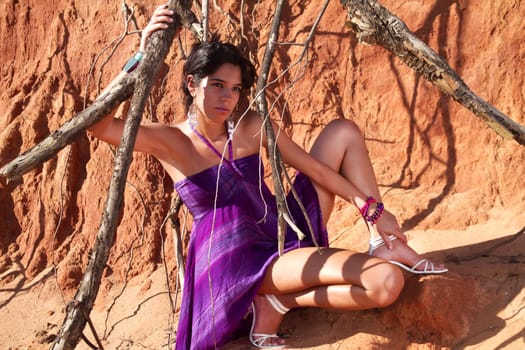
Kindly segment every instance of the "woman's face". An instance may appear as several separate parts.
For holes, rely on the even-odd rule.
[[[188,85],[190,93],[193,97],[193,102],[200,116],[208,119],[209,121],[222,123],[231,115],[239,100],[242,89],[242,80],[240,67],[227,63],[221,66],[213,73],[202,79],[197,86],[191,75],[188,76]]]

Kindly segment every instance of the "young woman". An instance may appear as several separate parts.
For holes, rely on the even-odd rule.
[[[176,342],[176,349],[206,349],[219,347],[228,342],[249,317],[252,321],[248,339],[258,348],[279,348],[285,346],[283,339],[276,335],[283,315],[293,307],[319,307],[354,310],[388,306],[396,300],[404,285],[403,274],[397,265],[417,273],[440,273],[447,270],[423,259],[409,247],[394,216],[384,208],[363,137],[355,124],[345,119],[334,120],[323,130],[308,154],[274,124],[277,141],[284,162],[299,171],[293,183],[313,226],[315,239],[323,248],[316,249],[297,201],[290,195],[287,204],[296,224],[306,235],[306,239],[298,240],[296,233],[290,230],[286,233],[285,253],[279,257],[277,246],[277,211],[274,197],[264,183],[262,164],[259,154],[261,145],[266,146],[267,141],[260,118],[252,111],[241,117],[234,112],[242,94],[254,84],[255,68],[233,45],[215,41],[196,44],[184,65],[183,74],[188,120],[176,125],[149,124],[140,126],[135,145],[136,151],[149,153],[158,159],[172,179],[176,190],[194,218],[187,259],[186,274]],[[357,206],[366,220],[373,242],[369,254],[328,247],[326,226],[336,195]],[[110,115],[91,128],[92,135],[114,145],[118,145],[125,122]],[[164,5],[156,9],[148,26],[144,29],[141,42],[142,49],[152,32],[166,27],[171,21],[172,12]]]

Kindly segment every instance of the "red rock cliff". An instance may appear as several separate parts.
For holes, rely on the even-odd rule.
[[[525,198],[525,148],[498,136],[473,114],[446,96],[382,48],[359,44],[345,25],[346,15],[339,1],[332,1],[312,42],[304,76],[287,92],[286,101],[279,104],[291,124],[290,132],[298,143],[307,148],[323,126],[334,118],[352,118],[365,134],[385,201],[407,230],[459,230],[486,221],[493,207],[504,208],[522,223]],[[37,143],[83,108],[85,97],[88,101],[97,95],[97,86],[104,87],[138,46],[138,34],[128,35],[110,58],[111,44],[121,36],[124,26],[119,1],[107,2],[7,0],[0,4],[0,59],[0,166],[5,164]],[[50,265],[57,265],[60,285],[66,290],[73,291],[81,276],[98,228],[112,170],[111,148],[83,134],[73,144],[14,184],[0,183],[0,273],[19,263],[29,280]],[[402,19],[414,33],[447,60],[473,91],[519,123],[525,124],[524,61],[525,5],[518,1],[386,1],[382,4]],[[128,181],[122,218],[108,264],[104,286],[121,281],[129,266],[131,276],[156,269],[162,260],[161,242],[172,233],[161,226],[170,206],[171,183],[157,161],[142,154],[135,154]],[[176,42],[161,73],[164,78],[151,97],[151,111],[144,119],[171,122],[183,118],[179,91],[180,51]],[[304,41],[321,7],[317,1],[291,1],[285,10],[280,40],[284,42]],[[250,41],[250,52],[256,61],[262,57],[274,2],[266,0],[248,6],[245,15],[253,28],[245,32]],[[224,14],[214,10],[211,21],[224,38],[238,39],[239,4],[231,1],[218,1],[226,9],[231,8],[231,25]],[[355,210],[339,202],[330,229],[334,237],[341,231],[364,232]],[[284,45],[277,47],[274,65],[276,71],[282,71],[298,57],[301,48]],[[153,7],[149,1],[137,1],[133,6],[139,27],[145,26]],[[362,249],[365,236],[361,235],[336,244],[355,244]],[[282,80],[269,94],[272,99],[286,84]],[[167,257],[170,270],[174,270],[174,260],[170,250]],[[301,70],[297,68],[285,77],[290,79]],[[183,32],[182,43],[188,46],[189,38]],[[129,251],[133,251],[133,263],[129,264]]]

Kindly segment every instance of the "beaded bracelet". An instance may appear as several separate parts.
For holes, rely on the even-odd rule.
[[[382,202],[378,202],[375,210],[373,214],[369,215],[365,215],[365,219],[373,225],[378,221],[380,217],[384,210],[384,205]]]
[[[381,202],[377,202],[374,197],[368,196],[365,203],[363,206],[360,210],[361,215],[363,216],[365,220],[369,222],[373,225],[374,224],[378,221],[384,210],[384,204]],[[376,203],[377,203],[375,211],[370,215],[368,215],[369,208],[371,204]]]
[[[370,197],[367,197],[366,201],[362,208],[361,207],[360,211],[361,214],[364,218],[368,212],[370,204],[376,203],[376,201],[373,197],[369,196]]]
[[[138,51],[136,54],[129,59],[122,69],[124,71],[127,73],[131,73],[135,70],[142,59],[144,55],[144,51]]]

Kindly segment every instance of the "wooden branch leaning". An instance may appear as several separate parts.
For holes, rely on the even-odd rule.
[[[301,200],[298,194],[294,188],[291,179],[285,171],[283,174],[287,182],[290,186],[290,192],[296,201],[300,208],[306,222],[312,241],[317,248],[320,248],[315,235],[311,221]],[[321,19],[326,11],[330,0],[325,0],[325,2],[321,8],[317,18],[314,22],[308,35],[302,45],[303,46],[303,50],[298,58],[297,63],[308,57],[306,53],[314,34],[317,29]],[[284,219],[296,234],[300,240],[304,239],[305,235],[294,223],[292,219],[285,212]],[[292,66],[296,64],[293,62]]]
[[[74,350],[81,336],[87,320],[86,315],[90,314],[99,289],[103,271],[106,265],[110,249],[113,243],[119,215],[122,205],[127,175],[132,158],[134,144],[146,102],[161,62],[167,55],[175,34],[176,27],[181,25],[181,19],[175,16],[174,25],[163,31],[155,32],[148,42],[145,58],[138,69],[133,96],[126,120],[123,135],[116,154],[115,165],[101,224],[96,239],[95,244],[89,257],[88,265],[81,281],[75,297],[75,301],[68,311],[58,336],[53,345],[52,350]]]
[[[436,86],[443,92],[453,98],[465,107],[481,118],[499,135],[508,139],[513,139],[521,145],[525,145],[525,127],[517,123],[472,92],[453,69],[448,65],[446,61],[420,40],[411,32],[403,21],[379,4],[378,0],[340,0],[348,13],[350,26],[355,33],[359,41],[382,46],[394,54],[410,67]]]
[[[131,74],[121,74],[112,82],[90,106],[75,115],[58,129],[52,133],[39,143],[0,168],[0,177],[5,177],[8,181],[12,181],[35,168],[51,158],[63,148],[75,141],[78,134],[82,132],[106,115],[115,108],[122,102],[130,98],[134,88],[138,71]],[[202,29],[194,13],[177,1],[172,1],[169,3],[174,3],[172,7],[177,15],[179,20],[179,24],[191,29],[195,37],[202,40],[203,34]]]
[[[77,114],[58,129],[52,133],[31,149],[23,153],[0,169],[0,176],[6,177],[8,180],[12,180],[26,173],[48,160],[64,147],[69,144],[75,141],[78,134],[86,129],[114,109],[123,101],[130,97],[134,87],[135,75],[120,75],[113,83],[92,105]]]
[[[282,163],[279,151],[276,142],[273,127],[269,115],[265,92],[269,72],[275,49],[275,44],[278,38],[280,21],[284,2],[284,0],[277,1],[271,28],[265,51],[265,53],[256,87],[256,101],[257,111],[263,120],[268,145],[269,159],[272,169],[272,177],[276,199],[278,212],[278,239],[279,255],[282,255],[284,248],[284,242],[286,226],[286,222],[284,213],[288,213],[288,209],[285,202],[285,195],[282,180]]]
[[[179,282],[181,289],[185,288],[184,287],[185,267],[185,261],[183,253],[183,246],[180,223],[179,214],[180,209],[182,205],[182,201],[178,195],[176,195],[172,198],[172,202],[171,209],[169,215],[173,231],[173,237],[174,249],[176,257],[177,267],[177,274]]]

